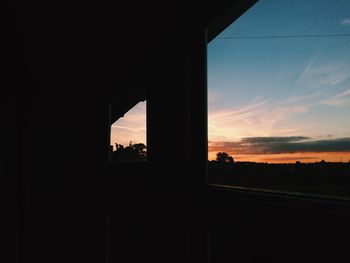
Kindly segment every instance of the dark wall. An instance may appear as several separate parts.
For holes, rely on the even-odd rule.
[[[9,244],[8,254],[14,262],[104,262],[106,255],[106,242],[107,215],[110,221],[111,258],[132,262],[135,257],[124,251],[142,250],[147,254],[137,258],[162,262],[183,261],[188,251],[185,220],[187,216],[183,211],[186,174],[186,157],[178,157],[184,148],[175,147],[172,151],[162,148],[170,138],[175,137],[170,143],[188,143],[186,125],[188,118],[181,118],[188,108],[188,48],[187,43],[189,34],[184,5],[178,3],[171,7],[146,3],[135,7],[133,3],[114,4],[58,3],[17,1],[8,3],[5,11],[6,31],[4,86],[6,94],[1,105],[4,129],[2,136],[2,171],[11,171],[6,179],[7,216],[10,233],[6,237]],[[129,88],[149,86],[149,98],[152,103],[149,112],[150,166],[146,186],[152,190],[143,191],[139,179],[116,180],[108,178],[109,124],[108,104]],[[173,162],[177,158],[177,164],[174,169],[165,170],[166,175],[159,177],[161,162]],[[119,166],[112,176],[125,175],[129,173]],[[162,108],[171,115],[158,113]],[[171,110],[180,104],[178,112]],[[173,130],[174,121],[180,124]],[[167,11],[159,14],[160,7]],[[170,186],[171,191],[164,190]]]
[[[118,95],[118,86],[127,85],[132,80],[129,66],[133,64],[129,59],[138,56],[137,51],[126,54],[123,50],[127,43],[118,46],[119,39],[114,38],[117,26],[111,27],[111,16],[101,13],[105,8],[86,5],[36,2],[16,2],[12,1],[5,10],[5,33],[3,94],[1,103],[2,131],[2,162],[1,171],[5,183],[6,217],[8,234],[5,241],[9,246],[5,250],[13,261],[5,260],[3,262],[102,262],[105,256],[105,215],[103,181],[107,173],[109,121],[108,97]]]

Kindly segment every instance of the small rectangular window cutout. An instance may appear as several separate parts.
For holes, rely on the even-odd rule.
[[[111,119],[115,122],[111,125],[110,142],[110,158],[111,162],[120,161],[146,161],[147,159],[146,125],[146,101],[137,104],[125,113],[123,111],[125,107],[120,107],[120,110],[114,110],[118,107],[118,103],[111,112]]]
[[[350,1],[335,1],[330,0],[314,1],[282,1],[260,0],[250,9],[208,44],[208,135],[209,183],[247,188],[274,190],[299,193],[350,198],[350,26]]]

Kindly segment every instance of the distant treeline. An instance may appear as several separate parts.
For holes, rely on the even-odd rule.
[[[133,144],[131,140],[129,144],[127,147],[121,144],[115,143],[115,151],[113,145],[110,146],[110,157],[112,161],[145,161],[147,158],[147,147],[144,143],[139,143]]]

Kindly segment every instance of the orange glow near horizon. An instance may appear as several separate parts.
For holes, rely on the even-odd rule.
[[[350,162],[350,152],[306,152],[294,153],[272,154],[259,154],[255,155],[251,154],[237,154],[228,152],[228,154],[232,156],[235,161],[241,161],[243,162],[248,161],[253,162],[276,163],[294,163],[297,161],[304,163],[309,163],[318,162],[322,160],[329,162]],[[215,160],[217,151],[212,151],[211,152],[209,148],[208,157],[209,160]]]
[[[236,161],[274,163],[294,163],[298,161],[305,163],[312,163],[321,161],[350,163],[350,47],[346,38],[317,38],[311,33],[326,34],[334,32],[350,33],[350,17],[343,12],[350,8],[350,1],[342,1],[338,6],[329,0],[320,0],[321,5],[304,5],[296,6],[293,1],[259,1],[208,43],[207,56],[208,113],[208,160],[215,160],[217,152],[226,152]]]

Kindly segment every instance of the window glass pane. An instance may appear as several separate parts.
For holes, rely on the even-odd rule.
[[[111,148],[111,161],[143,161],[147,159],[146,124],[146,102],[140,102],[130,110],[122,117],[118,118],[111,126],[111,136],[110,140]]]
[[[208,44],[208,126],[209,179],[210,183],[318,194],[349,196],[350,177],[350,43],[350,1],[344,0],[306,0],[289,1],[261,0]]]

